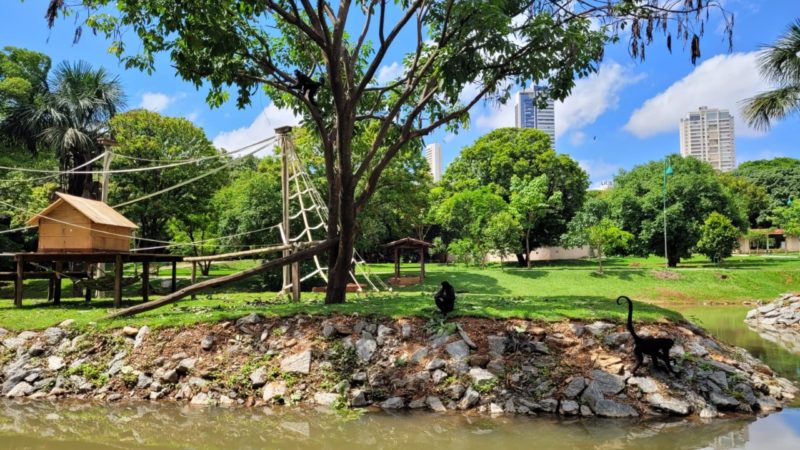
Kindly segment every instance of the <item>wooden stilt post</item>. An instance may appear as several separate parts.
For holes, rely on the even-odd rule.
[[[399,282],[400,274],[400,259],[399,248],[395,247],[394,253],[395,267],[395,277]]]
[[[61,295],[62,281],[63,263],[61,262],[55,262],[54,286],[53,301],[54,305],[60,305]]]
[[[54,285],[54,278],[49,278],[48,281],[47,300],[48,302],[52,301],[53,297]]]
[[[299,262],[291,263],[292,292],[293,301],[298,302],[300,299],[300,277]]]
[[[173,260],[171,269],[171,293],[172,293],[176,292],[177,288],[177,262]]]
[[[290,208],[289,187],[289,166],[288,155],[289,137],[292,127],[286,127],[275,128],[275,132],[279,137],[279,143],[281,151],[281,169],[282,217],[282,228],[286,240],[285,244],[290,244],[290,238],[291,240],[289,213]],[[282,269],[282,288],[284,289],[292,283],[291,292],[294,300],[297,300],[299,296],[295,296],[294,284],[299,284],[299,279],[293,280],[293,274],[296,268],[293,266],[284,265]],[[282,254],[283,257],[287,257],[292,253],[292,249],[285,249]],[[299,266],[296,271],[299,275]]]
[[[420,250],[420,282],[424,282],[425,276],[425,247],[421,247]]]
[[[16,273],[15,282],[15,307],[21,307],[22,305],[23,284],[24,270],[24,262],[22,258],[18,258],[17,261]]]
[[[90,302],[92,297],[92,289],[91,289],[89,280],[93,279],[92,278],[92,273],[90,265],[86,265],[85,269],[86,271],[86,277],[87,281],[84,296],[85,302]]]
[[[191,282],[193,286],[196,282],[197,262],[193,261],[192,261]],[[196,295],[193,294],[191,297],[192,300],[196,299]]]
[[[114,300],[113,298],[115,308],[120,308],[122,300],[122,284],[123,270],[122,255],[115,255],[114,272]]]
[[[149,302],[149,290],[150,286],[149,271],[149,261],[143,261],[142,264],[142,298],[143,302]]]

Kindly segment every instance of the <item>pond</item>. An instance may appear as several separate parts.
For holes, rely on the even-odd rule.
[[[114,405],[2,401],[0,405],[0,449],[117,449],[121,448],[282,449],[425,449],[546,448],[682,449],[711,448],[800,449],[800,409],[796,406],[762,419],[668,420],[603,420],[512,417],[491,418],[450,414],[411,413],[397,414],[371,413],[348,421],[325,411],[291,411],[283,409],[200,409],[177,405],[160,405],[143,403]],[[784,376],[800,381],[800,357],[760,337],[741,322],[748,307],[724,306],[669,305],[699,322],[722,340],[746,348]]]

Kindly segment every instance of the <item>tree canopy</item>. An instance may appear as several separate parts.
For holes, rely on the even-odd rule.
[[[792,158],[781,157],[768,160],[762,160],[748,161],[740,164],[734,174],[739,177],[743,178],[754,184],[763,188],[769,196],[769,205],[760,214],[759,225],[771,225],[770,218],[775,216],[775,209],[786,205],[790,199],[800,198],[800,160]]]

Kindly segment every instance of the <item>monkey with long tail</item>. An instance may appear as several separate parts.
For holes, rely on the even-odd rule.
[[[640,337],[635,331],[632,318],[633,314],[633,304],[630,298],[626,296],[620,296],[617,300],[617,305],[623,300],[628,301],[628,308],[627,329],[633,338],[634,342],[633,352],[636,359],[637,363],[632,372],[633,376],[643,364],[644,356],[648,355],[656,368],[660,367],[658,361],[660,359],[665,363],[670,373],[676,373],[672,367],[669,353],[674,344],[674,340],[669,338]]]

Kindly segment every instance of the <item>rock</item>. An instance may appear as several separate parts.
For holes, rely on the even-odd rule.
[[[175,383],[177,382],[179,378],[179,374],[177,370],[175,369],[171,369],[166,371],[165,371],[160,378],[160,380],[166,383]]]
[[[580,405],[576,401],[572,400],[562,400],[561,404],[559,409],[561,414],[566,416],[570,416],[579,414],[580,409]]]
[[[190,377],[187,382],[187,385],[203,389],[208,383],[209,382],[203,379],[204,378],[196,377]]]
[[[458,360],[466,360],[469,354],[469,348],[466,342],[462,340],[458,340],[451,343],[446,346],[446,351],[450,356],[452,358]]]
[[[35,332],[31,331],[22,331],[16,336],[19,338],[23,340],[23,341],[27,341],[34,338],[38,336],[39,335]]]
[[[138,331],[135,337],[134,342],[134,349],[135,349],[141,346],[146,336],[149,332],[150,328],[147,326],[142,326]]]
[[[333,325],[337,333],[341,335],[348,336],[354,334],[354,330],[345,324],[337,323]]]
[[[653,393],[646,396],[646,398],[648,403],[655,408],[675,415],[688,415],[691,411],[691,406],[688,402],[658,393]]]
[[[366,391],[359,389],[355,389],[350,392],[349,399],[350,397],[349,403],[351,407],[364,407],[369,406],[371,402],[368,399]]]
[[[125,326],[122,331],[123,334],[128,337],[135,338],[139,330],[138,328],[131,326]]]
[[[402,397],[392,397],[379,404],[382,409],[401,409],[405,407],[405,403]]]
[[[462,339],[467,345],[469,348],[474,350],[478,348],[476,344],[474,342],[469,336],[460,324],[457,323],[457,329],[459,334]]]
[[[236,401],[226,395],[221,395],[219,399],[219,406],[224,407],[231,407],[235,405]]]
[[[705,347],[694,341],[691,341],[684,344],[686,350],[692,355],[698,357],[704,357],[708,355],[708,351]]]
[[[203,392],[200,392],[193,396],[190,402],[190,405],[199,406],[207,406],[211,404],[212,400],[208,394]]]
[[[322,325],[322,334],[325,339],[330,339],[335,337],[336,335],[336,329],[332,323],[326,321]]]
[[[287,387],[285,381],[272,381],[264,386],[262,393],[263,400],[268,402],[278,398],[282,398],[286,395]]]
[[[594,415],[592,411],[589,407],[585,405],[581,405],[580,408],[580,415],[584,417],[589,417]]]
[[[6,392],[6,397],[10,398],[14,398],[23,397],[31,394],[34,389],[32,385],[25,381],[21,381],[14,386],[7,394]]]
[[[73,319],[66,319],[59,324],[58,327],[63,328],[68,328],[72,327],[75,323],[75,320]]]
[[[427,404],[426,397],[420,397],[409,402],[408,407],[411,409],[419,409],[425,407]]]
[[[764,413],[768,413],[782,409],[782,407],[778,401],[771,397],[762,395],[757,396],[757,405],[760,412]]]
[[[637,417],[639,416],[638,412],[632,407],[628,405],[615,402],[615,401],[604,399],[597,402],[592,409],[597,416],[604,417],[614,418]]]
[[[255,326],[263,322],[263,318],[259,314],[255,313],[252,313],[248,315],[240,318],[236,320],[235,324],[236,328],[240,331],[245,334],[252,335],[255,333]]]
[[[727,377],[725,372],[720,371],[716,371],[711,373],[708,378],[712,381],[718,386],[724,390],[728,390],[728,384]]]
[[[450,335],[446,334],[444,335],[438,336],[433,339],[431,343],[431,347],[435,349],[440,347],[446,344],[449,339]]]
[[[591,373],[591,378],[592,380],[590,384],[594,385],[601,394],[616,394],[622,391],[625,387],[625,378],[621,376],[616,375],[600,370],[593,370]]]
[[[485,355],[474,355],[470,357],[468,362],[470,366],[475,367],[480,367],[485,368],[488,364],[490,360],[489,356]]]
[[[433,396],[428,396],[426,399],[427,404],[432,411],[439,412],[446,412],[447,408],[443,404],[439,397]]]
[[[151,385],[153,381],[152,378],[148,377],[147,375],[143,373],[139,373],[136,388],[139,389],[145,389]]]
[[[658,386],[657,381],[650,377],[632,377],[628,379],[628,384],[633,385],[638,387],[640,391],[646,394],[650,394],[654,393],[658,391]]]
[[[67,335],[61,328],[57,327],[49,327],[42,333],[48,345],[52,346],[57,344]]]
[[[316,404],[323,406],[330,406],[334,404],[337,400],[339,396],[335,393],[325,392],[319,392],[314,394],[314,400]]]
[[[489,349],[489,353],[494,356],[502,356],[505,352],[506,347],[507,343],[507,339],[502,336],[488,336],[487,338]]]
[[[458,383],[456,383],[447,388],[447,393],[449,398],[453,400],[457,400],[461,398],[464,394],[466,390],[464,386]]]
[[[209,351],[213,348],[215,341],[215,339],[213,335],[206,335],[201,339],[200,344],[201,348],[205,351]]]
[[[443,381],[448,377],[448,374],[442,370],[438,369],[436,369],[432,374],[431,379],[432,377],[432,381],[436,384],[440,384]]]
[[[719,414],[717,410],[713,406],[709,405],[706,405],[699,413],[699,417],[702,419],[708,419],[718,417]]]
[[[25,344],[25,340],[18,337],[11,337],[13,338],[8,338],[2,341],[3,346],[10,350],[15,350]]]
[[[198,358],[183,358],[180,362],[176,368],[177,372],[181,375],[185,375],[191,372],[194,368]]]
[[[48,365],[48,369],[52,371],[57,371],[62,369],[65,365],[63,358],[58,356],[50,356],[47,361]]]
[[[470,386],[467,389],[463,396],[457,405],[458,409],[463,410],[469,409],[475,405],[480,399],[480,394],[476,391]]]
[[[366,382],[368,378],[368,374],[366,372],[360,371],[362,372],[356,372],[352,374],[351,379],[352,381],[361,383]]]
[[[438,358],[434,358],[426,364],[425,369],[430,371],[440,369],[445,367],[446,363],[443,359]]]
[[[377,336],[380,338],[385,338],[389,335],[394,333],[393,329],[382,324],[380,324],[377,329]]]
[[[740,404],[738,400],[722,392],[718,391],[712,391],[709,395],[709,401],[715,406],[720,409],[729,409],[736,408]]]
[[[262,367],[264,366],[258,368],[250,374],[249,379],[250,377],[251,383],[253,388],[257,388],[261,387],[265,385],[267,381],[267,372],[266,367]]]
[[[615,328],[615,325],[607,322],[600,321],[596,321],[591,324],[585,326],[584,328],[595,336],[599,336],[609,330]]]
[[[562,395],[567,399],[573,399],[580,395],[587,385],[586,378],[578,376],[572,379],[564,390],[563,389]]]
[[[631,340],[631,336],[629,332],[617,332],[608,334],[603,340],[606,345],[610,347],[618,347],[621,345],[626,343]]]
[[[533,343],[532,341],[533,351],[535,352],[548,355],[550,354],[550,350],[546,344],[542,342],[538,341],[534,341]]]
[[[412,353],[410,360],[415,363],[419,363],[420,362],[425,358],[426,358],[430,350],[426,347],[421,347]]]
[[[469,370],[469,375],[472,380],[474,384],[479,385],[492,382],[496,379],[495,375],[485,369],[479,368],[473,368]]]
[[[35,357],[40,356],[44,354],[46,350],[41,344],[37,343],[29,347],[28,354]]]
[[[407,323],[403,323],[401,327],[401,335],[403,339],[409,339],[412,335],[412,327],[411,325]]]
[[[369,362],[371,359],[377,348],[377,343],[374,339],[362,337],[356,343],[356,353],[360,361],[365,362]]]
[[[492,417],[495,417],[503,414],[504,412],[503,407],[500,405],[496,403],[490,403],[489,408],[489,412]]]
[[[294,373],[307,374],[310,372],[311,358],[311,351],[307,350],[302,352],[283,358],[280,365],[281,370],[286,373]]]
[[[122,399],[123,395],[119,393],[115,393],[110,395],[105,399],[109,402],[114,402],[118,401]]]

